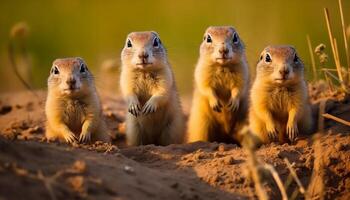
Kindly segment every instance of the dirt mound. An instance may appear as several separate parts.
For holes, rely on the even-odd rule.
[[[246,163],[247,155],[243,149],[237,145],[199,142],[190,144],[172,145],[164,147],[151,145],[136,147],[125,147],[124,126],[124,105],[119,98],[102,95],[104,113],[112,134],[113,144],[106,144],[98,142],[90,145],[76,145],[72,146],[55,143],[47,143],[43,138],[45,118],[43,109],[45,96],[45,92],[38,92],[39,100],[28,92],[10,94],[3,94],[0,98],[0,132],[2,137],[7,139],[0,139],[0,198],[11,199],[20,199],[29,198],[38,199],[85,198],[98,199],[114,197],[124,199],[241,199],[256,198],[253,182],[249,179],[248,167]],[[324,193],[326,199],[350,199],[350,142],[349,127],[340,124],[331,120],[325,120],[326,132],[319,141],[322,154]],[[290,197],[298,187],[289,177],[290,172],[286,166],[285,157],[291,162],[302,184],[306,188],[310,184],[314,167],[315,151],[312,138],[304,136],[299,138],[295,145],[285,145],[270,144],[263,146],[255,153],[262,162],[270,164],[274,167],[287,187],[287,193]],[[350,103],[348,98],[343,98],[334,97],[326,101],[325,112],[350,121]],[[282,197],[275,182],[270,178],[266,178],[263,186],[272,200]],[[320,100],[314,100],[314,113],[318,113]],[[267,177],[272,175],[263,174]]]

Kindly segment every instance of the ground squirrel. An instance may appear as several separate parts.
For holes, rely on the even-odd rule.
[[[289,141],[293,141],[297,137],[299,132],[304,133],[310,133],[312,124],[311,109],[308,100],[308,91],[306,83],[304,79],[304,66],[295,49],[290,46],[268,46],[262,52],[257,66],[256,77],[250,94],[251,98],[251,105],[249,114],[250,130],[260,139],[262,143],[266,143],[277,140],[281,143]]]
[[[210,27],[206,30],[203,41],[200,47],[200,56],[195,71],[195,89],[192,103],[192,107],[188,127],[188,142],[201,141],[236,142],[240,139],[237,133],[246,121],[247,111],[249,80],[249,69],[246,58],[244,45],[237,32],[233,27],[227,26],[221,27]]]
[[[95,87],[93,77],[82,58],[65,58],[63,59],[56,59],[53,63],[48,80],[48,93],[45,108],[47,118],[46,129],[46,136],[48,140],[59,139],[64,140],[68,143],[79,142],[88,142],[94,140],[109,141],[109,137],[105,123],[103,119],[100,101]]]
[[[121,54],[122,67],[120,83],[122,92],[127,104],[128,110],[126,118],[126,130],[127,144],[131,146],[138,145],[152,144],[161,145],[167,145],[173,143],[180,143],[183,141],[184,127],[184,118],[172,70],[168,62],[166,50],[161,41],[158,34],[153,32],[136,32],[130,33],[127,37],[126,42]]]

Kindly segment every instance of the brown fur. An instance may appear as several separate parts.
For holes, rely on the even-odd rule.
[[[168,62],[165,47],[161,44],[158,33],[152,32],[135,32],[129,34],[124,48],[121,55],[122,61],[122,69],[120,83],[121,89],[128,106],[128,111],[126,119],[126,128],[127,144],[132,146],[149,144],[164,145],[183,142],[184,128],[184,119],[173,73],[171,68]],[[158,46],[154,45],[156,39]],[[128,43],[133,46],[128,48]],[[149,55],[144,58],[143,55]]]
[[[248,96],[249,76],[248,64],[247,64],[243,41],[239,39],[238,33],[231,27],[210,27],[205,31],[204,40],[200,47],[200,57],[195,70],[195,88],[192,105],[191,113],[188,126],[188,142],[203,141],[235,142],[240,139],[238,133],[242,126],[246,122]],[[211,43],[207,38],[210,37]]]
[[[262,52],[260,60],[257,65],[257,75],[252,87],[251,94],[251,105],[249,117],[251,131],[259,138],[262,143],[266,143],[277,140],[281,143],[292,141],[296,138],[299,132],[307,134],[311,131],[312,122],[310,106],[308,100],[308,92],[306,83],[304,79],[304,66],[301,60],[297,57],[295,49],[289,46],[269,46]],[[284,79],[281,73],[285,70],[289,72]],[[270,57],[272,62],[266,62],[267,53]]]
[[[107,133],[107,129],[103,118],[99,98],[95,88],[92,75],[88,70],[84,61],[80,58],[66,58],[54,60],[48,81],[48,94],[45,109],[47,118],[46,129],[46,137],[50,140],[58,139],[66,141],[68,143],[79,142],[87,142],[99,140],[105,141],[109,141],[109,137]],[[82,66],[84,68],[84,72],[80,72]],[[56,69],[59,74],[54,74]],[[71,80],[75,80],[75,82],[68,82]]]

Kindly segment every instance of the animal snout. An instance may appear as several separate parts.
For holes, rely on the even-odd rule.
[[[281,76],[285,78],[286,77],[287,77],[290,72],[288,68],[286,69],[280,69],[279,72]]]
[[[219,49],[219,53],[223,55],[227,55],[229,53],[229,49],[225,47]]]
[[[76,82],[76,79],[72,77],[66,80],[67,86],[68,84],[71,88],[71,86],[75,86]]]
[[[139,64],[144,64],[148,63],[149,54],[146,52],[141,52],[140,54],[139,52],[138,58],[140,59],[141,63]]]
[[[141,59],[147,59],[149,56],[150,55],[146,52],[142,52],[144,53],[141,53],[137,56]]]

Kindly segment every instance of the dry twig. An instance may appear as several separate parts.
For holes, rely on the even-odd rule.
[[[305,189],[302,184],[295,171],[291,164],[287,158],[284,158],[284,162],[285,162],[290,172],[290,173],[294,179],[297,184],[299,188],[299,190],[301,194],[305,194]]]
[[[337,117],[327,113],[326,113],[322,115],[324,118],[331,119],[335,121],[343,124],[347,126],[350,126],[350,122]]]
[[[272,175],[274,179],[280,190],[281,194],[283,200],[288,200],[288,197],[286,191],[280,178],[277,172],[272,165],[266,164],[262,165],[263,168],[269,171]]]

